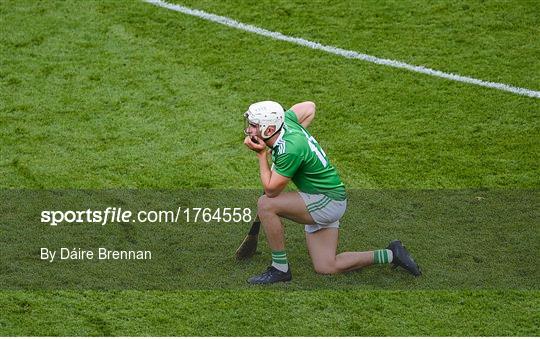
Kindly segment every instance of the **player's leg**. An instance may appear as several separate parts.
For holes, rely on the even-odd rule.
[[[368,266],[374,263],[374,251],[358,252],[344,252],[336,255],[336,252],[338,243],[339,229],[334,226],[329,228],[324,228],[312,233],[306,232],[306,240],[308,249],[315,271],[321,274],[333,274],[358,269],[362,267]]]
[[[290,270],[285,250],[284,231],[281,217],[303,224],[314,222],[311,216],[308,212],[304,201],[297,192],[285,192],[271,199],[265,195],[259,198],[258,205],[258,215],[263,226],[269,246],[272,251],[272,264],[268,269],[260,275],[248,279],[248,283],[263,284],[291,280],[292,276]]]
[[[421,275],[421,270],[399,240],[392,241],[387,248],[372,251],[354,252],[344,252],[336,255],[339,228],[334,227],[328,227],[312,232],[306,232],[306,240],[308,249],[315,271],[321,274],[331,274],[349,271],[376,264],[392,264],[403,268],[416,277]]]
[[[305,226],[307,246],[315,269],[318,273],[329,274],[338,273],[357,269],[374,264],[383,264],[392,262],[393,251],[389,249],[381,249],[373,251],[351,252],[346,252],[335,255],[338,242],[340,219],[343,215],[346,209],[347,201],[337,201],[326,198],[319,200],[321,196],[301,193],[302,198],[303,198],[310,213],[315,222],[314,224],[309,224]]]
[[[283,226],[280,217],[283,217],[301,224],[307,224],[314,223],[313,219],[309,213],[303,200],[297,192],[285,192],[271,199],[265,195],[261,196],[258,201],[258,214],[265,231],[269,245],[272,250],[284,250],[284,239]]]
[[[300,193],[303,199],[314,222],[315,223],[305,225],[307,247],[314,266],[315,271],[322,274],[332,274],[357,269],[369,265],[373,263],[373,254],[370,252],[347,252],[336,255],[338,240],[340,221],[339,221],[345,212],[347,204],[347,200],[339,201],[333,200],[323,195]]]

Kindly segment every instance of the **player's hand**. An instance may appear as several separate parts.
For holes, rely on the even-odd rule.
[[[244,143],[248,148],[258,153],[264,152],[266,149],[266,145],[263,141],[263,140],[256,136],[246,136]]]

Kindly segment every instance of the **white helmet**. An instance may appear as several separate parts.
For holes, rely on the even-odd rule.
[[[280,131],[284,123],[284,109],[279,103],[272,101],[260,101],[249,106],[248,110],[245,114],[246,122],[259,125],[259,130],[263,139],[267,140]],[[276,128],[275,132],[270,135],[266,132],[269,126],[275,126]]]

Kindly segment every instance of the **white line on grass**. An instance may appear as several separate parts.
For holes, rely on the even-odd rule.
[[[180,5],[172,4],[159,0],[142,0],[157,6],[158,6],[214,22],[238,29],[279,40],[285,41],[311,48],[342,56],[351,59],[357,59],[391,67],[399,68],[465,83],[496,89],[531,97],[540,98],[540,91],[511,86],[506,84],[486,81],[456,74],[448,73],[420,66],[416,66],[395,60],[380,58],[373,56],[322,44],[300,38],[288,36],[278,32],[271,31],[251,25],[242,23],[229,18],[186,7]]]

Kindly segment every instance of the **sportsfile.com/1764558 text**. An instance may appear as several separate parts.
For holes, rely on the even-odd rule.
[[[74,224],[90,223],[104,225],[111,223],[195,223],[199,222],[208,223],[214,222],[221,223],[248,223],[253,221],[251,208],[233,207],[221,207],[217,208],[201,207],[179,207],[175,210],[162,210],[136,211],[126,210],[120,207],[108,207],[102,210],[94,210],[90,209],[82,210],[68,210],[64,211],[56,210],[45,210],[40,213],[40,222],[53,226],[59,225],[63,223]]]

